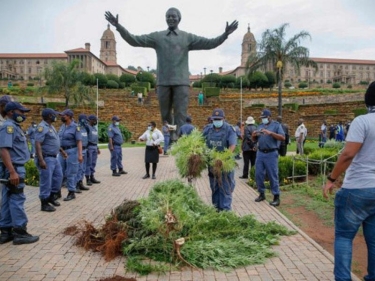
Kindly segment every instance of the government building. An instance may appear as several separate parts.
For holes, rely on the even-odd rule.
[[[101,38],[100,56],[98,57],[90,51],[90,43],[86,43],[84,48],[79,48],[68,50],[63,53],[26,53],[22,54],[12,53],[0,53],[0,79],[22,79],[27,80],[36,78],[41,76],[45,68],[51,65],[52,61],[71,61],[77,58],[80,62],[78,69],[92,74],[96,73],[121,75],[125,73],[136,75],[138,71],[134,71],[124,68],[117,63],[117,56],[115,36],[108,23],[107,29],[104,32]],[[338,82],[348,84],[358,84],[363,81],[368,82],[375,80],[375,60],[338,59],[338,58],[312,58],[317,63],[318,69],[316,70],[311,67],[302,67],[299,72],[290,65],[286,65],[284,71],[284,81],[288,80],[292,83],[297,83],[303,81],[324,84],[332,82]],[[222,75],[233,75],[237,77],[245,75],[246,71],[246,63],[249,56],[256,53],[256,40],[249,26],[247,32],[244,36],[241,46],[241,61],[239,66],[232,70],[227,70],[223,71],[222,67],[218,67],[218,73]],[[201,79],[203,74],[190,76],[190,81],[193,82]]]

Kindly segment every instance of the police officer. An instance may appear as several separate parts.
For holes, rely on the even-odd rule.
[[[191,125],[192,121],[191,117],[187,116],[189,117],[186,117],[186,123],[183,125],[181,127],[179,131],[179,137],[184,136],[182,135],[187,135],[191,134],[191,133],[195,128],[192,124]]]
[[[226,147],[233,152],[237,143],[237,136],[233,127],[224,121],[225,117],[224,111],[221,109],[214,109],[212,116],[212,124],[205,127],[203,134],[205,138],[207,146],[211,149],[215,148],[218,151],[223,151]],[[235,186],[234,171],[228,173],[222,172],[222,184],[220,185],[217,179],[214,178],[212,171],[212,167],[209,167],[209,179],[212,192],[212,204],[220,211],[227,210],[231,210],[232,194]]]
[[[94,176],[97,159],[99,153],[100,155],[100,150],[98,146],[98,132],[96,127],[97,123],[97,117],[94,115],[89,115],[88,118],[88,145],[86,155],[87,160],[86,161],[86,168],[85,173],[87,184],[88,185],[92,185],[92,183],[100,183],[100,181],[96,180],[95,176]]]
[[[258,189],[259,195],[255,200],[255,202],[260,202],[266,199],[265,196],[265,187],[264,183],[265,175],[267,172],[271,187],[271,191],[274,196],[273,201],[269,204],[276,207],[280,205],[280,194],[278,172],[278,158],[279,156],[278,149],[280,141],[285,141],[285,135],[280,123],[272,120],[270,110],[264,109],[261,115],[262,123],[258,126],[257,130],[252,133],[252,137],[254,141],[258,141],[258,148],[255,165],[255,176]]]
[[[82,163],[79,163],[78,168],[78,170],[76,180],[76,193],[81,193],[81,189],[85,191],[90,189],[89,188],[83,185],[83,181],[82,181],[85,174],[86,168],[87,153],[88,139],[88,131],[87,116],[84,114],[80,114],[79,117],[79,125],[81,133],[82,139],[82,155],[83,159]]]
[[[33,120],[31,123],[31,125],[27,130],[27,136],[30,142],[30,157],[33,158],[34,158],[35,150],[35,133],[37,125],[36,124]]]
[[[5,118],[6,114],[5,111],[5,107],[7,103],[12,101],[11,97],[9,95],[5,95],[0,98],[0,126],[5,122]]]
[[[21,129],[20,124],[27,118],[23,113],[31,111],[23,107],[20,103],[14,102],[8,102],[4,109],[6,114],[6,120],[0,128],[0,149],[2,160],[0,167],[0,177],[3,179],[9,179],[9,184],[2,184],[1,190],[2,194],[1,206],[0,227],[1,233],[0,240],[0,244],[12,241],[14,245],[34,243],[39,240],[39,236],[33,236],[27,232],[26,226],[28,221],[24,206],[26,198],[24,192],[25,184],[23,180],[26,175],[25,163],[29,160],[30,155],[28,150],[26,137]]]
[[[78,165],[83,162],[82,149],[82,137],[81,133],[80,128],[73,120],[73,110],[67,109],[59,114],[63,123],[58,133],[59,135],[61,147],[60,148],[60,153],[58,157],[62,168],[64,177],[67,179],[66,184],[68,190],[68,194],[64,201],[69,201],[75,199],[76,187],[76,176],[78,172]]]
[[[41,201],[41,211],[52,212],[56,210],[53,206],[60,206],[60,202],[56,201],[56,196],[60,191],[63,178],[62,168],[58,159],[57,158],[60,148],[60,140],[56,130],[52,124],[52,123],[57,121],[57,116],[59,113],[50,108],[45,108],[42,112],[43,121],[38,126],[35,133],[35,142],[36,152],[35,163],[39,173],[39,180],[40,190],[39,197]]]
[[[121,119],[117,116],[113,116],[112,119],[112,124],[109,125],[108,130],[108,136],[109,140],[108,147],[110,151],[111,155],[111,164],[112,176],[119,176],[122,174],[127,174],[127,172],[123,170],[122,159],[122,148],[121,146],[124,141],[123,142],[123,137],[121,132],[119,128],[119,121],[121,121]],[[118,167],[118,171],[117,173],[117,169]]]

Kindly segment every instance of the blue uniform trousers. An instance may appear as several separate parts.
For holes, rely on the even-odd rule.
[[[69,191],[71,192],[75,192],[76,190],[76,176],[78,172],[78,149],[76,148],[72,148],[64,151],[68,154],[68,156],[65,160],[62,156],[60,152],[59,156],[58,156],[63,173],[63,175],[66,179],[66,185]]]
[[[86,169],[87,153],[87,149],[83,149],[82,151],[82,155],[83,159],[82,163],[79,163],[78,166],[78,170],[76,178],[76,183],[77,183],[84,178],[85,173]]]
[[[164,153],[166,153],[168,149],[170,141],[170,135],[164,135]]]
[[[86,154],[86,166],[85,175],[88,176],[92,175],[95,173],[95,169],[97,161],[98,155],[98,150],[97,146],[88,146]]]
[[[31,154],[35,154],[35,139],[30,139],[31,148],[30,153]]]
[[[51,192],[56,193],[60,191],[63,179],[63,174],[62,169],[60,163],[58,159],[54,157],[44,157],[44,161],[46,162],[47,168],[45,169],[41,169],[38,162],[37,157],[35,160],[36,165],[39,171],[40,180],[39,183],[40,187],[40,191],[39,198],[42,199],[46,199],[50,197]]]
[[[222,173],[222,183],[220,186],[218,182],[214,177],[210,175],[209,178],[210,186],[212,193],[212,202],[215,207],[220,211],[227,210],[231,210],[232,196],[232,194],[234,190],[235,185],[234,174],[234,170],[233,172],[227,173]]]
[[[24,207],[24,203],[26,198],[24,193],[15,194],[10,192],[6,186],[2,184],[1,187],[2,198],[1,202],[0,221],[0,227],[3,228],[13,227],[16,228],[22,228],[26,226],[28,221],[26,213]],[[14,166],[20,178],[25,178],[26,174],[26,170],[24,166]],[[2,163],[0,166],[0,177],[6,179],[10,176],[8,171]],[[23,188],[25,187],[25,183],[21,183],[16,187]]]
[[[278,166],[278,151],[276,150],[268,153],[264,153],[258,149],[255,164],[255,178],[259,193],[265,193],[265,186],[264,182],[266,173],[267,173],[270,183],[271,190],[273,195],[279,195],[280,193],[279,187]]]
[[[111,170],[116,170],[117,168],[119,169],[123,169],[122,162],[122,147],[117,145],[114,145],[113,148],[114,148],[111,152]]]

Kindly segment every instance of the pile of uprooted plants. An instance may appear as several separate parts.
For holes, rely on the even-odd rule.
[[[119,255],[124,255],[127,259],[127,270],[145,274],[152,272],[165,272],[180,266],[190,266],[196,268],[211,268],[223,271],[227,271],[240,266],[263,263],[266,259],[275,255],[271,247],[278,243],[280,235],[288,235],[292,233],[284,227],[273,222],[264,224],[258,221],[251,215],[239,217],[233,212],[217,212],[215,208],[209,206],[202,201],[193,187],[178,180],[171,180],[163,182],[159,182],[152,188],[148,197],[137,201],[125,201],[113,210],[112,214],[107,217],[104,225],[97,228],[87,221],[66,229],[65,234],[75,235],[76,244],[88,250],[100,251],[107,261]]]

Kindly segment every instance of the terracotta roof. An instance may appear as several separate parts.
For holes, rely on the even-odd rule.
[[[8,58],[21,59],[36,59],[41,58],[45,59],[50,58],[57,58],[66,59],[67,57],[68,56],[64,53],[0,53],[0,59]]]
[[[119,66],[116,62],[110,61],[104,62],[103,60],[104,64],[106,64],[108,66]]]
[[[312,60],[318,63],[337,63],[356,64],[375,64],[375,60],[366,60],[350,59],[346,59],[328,58],[309,58]]]
[[[78,48],[74,49],[65,51],[66,53],[70,52],[68,53],[73,52],[83,52],[81,53],[86,52],[84,53],[90,52],[90,51],[84,48]]]

